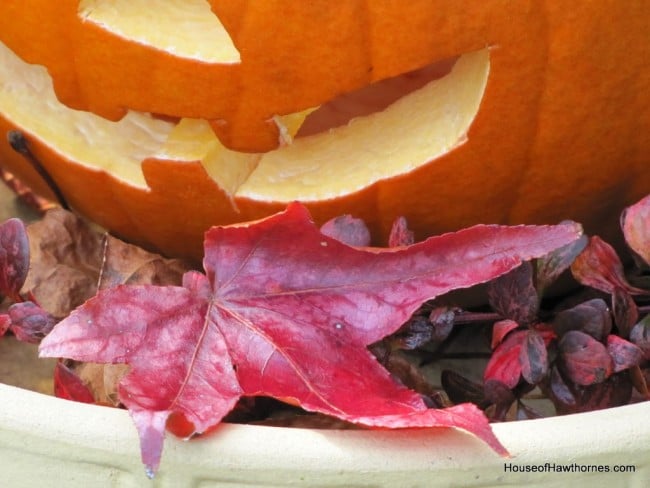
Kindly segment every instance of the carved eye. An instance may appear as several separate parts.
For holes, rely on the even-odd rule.
[[[92,22],[104,29],[130,40],[150,46],[174,55],[204,62],[226,64],[240,62],[240,56],[229,35],[217,17],[211,12],[209,4],[204,0],[170,0],[153,4],[147,0],[80,0],[78,10],[79,17],[87,22]]]

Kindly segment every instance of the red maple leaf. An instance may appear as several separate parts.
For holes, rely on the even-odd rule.
[[[471,403],[442,410],[427,408],[420,395],[395,381],[365,347],[396,331],[423,302],[451,290],[485,282],[518,266],[524,260],[538,257],[578,238],[582,232],[578,224],[538,227],[478,226],[398,249],[353,248],[323,234],[315,227],[305,207],[293,203],[283,213],[249,224],[213,228],[206,234],[204,266],[206,273],[189,272],[181,286],[124,285],[102,291],[57,325],[40,345],[40,356],[72,358],[78,361],[128,363],[132,371],[120,383],[120,398],[132,415],[140,436],[143,460],[150,475],[157,469],[162,449],[165,424],[171,414],[182,414],[201,433],[221,421],[241,396],[267,395],[358,424],[393,428],[410,427],[456,427],[475,434],[501,454],[507,453],[493,434],[483,413]]]

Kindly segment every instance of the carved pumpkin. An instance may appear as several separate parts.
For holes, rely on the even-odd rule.
[[[404,214],[419,237],[481,222],[539,223],[571,218],[608,237],[622,207],[650,191],[650,83],[647,2],[610,0],[575,2],[494,0],[490,2],[373,0],[333,3],[329,1],[161,0],[3,0],[0,4],[0,131],[23,130],[33,151],[75,209],[125,238],[175,255],[200,256],[203,232],[210,226],[258,218],[279,210],[292,200],[305,202],[319,221],[347,212],[365,219],[378,235],[386,235],[394,218]],[[31,168],[4,141],[0,143],[0,163],[46,195],[49,190]]]

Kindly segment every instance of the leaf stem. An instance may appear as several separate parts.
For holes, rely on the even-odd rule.
[[[69,211],[70,208],[61,190],[48,171],[44,167],[38,159],[30,149],[27,140],[22,132],[17,130],[12,130],[7,133],[7,139],[13,150],[22,155],[39,175],[54,194],[61,207]]]

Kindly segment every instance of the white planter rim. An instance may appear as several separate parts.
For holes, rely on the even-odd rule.
[[[627,406],[581,414],[492,425],[496,434],[513,456],[508,459],[500,457],[480,441],[462,432],[448,429],[366,430],[327,430],[224,424],[207,437],[185,441],[167,435],[160,471],[150,486],[425,486],[484,486],[525,483],[531,486],[550,486],[545,481],[566,482],[568,474],[519,472],[522,466],[542,466],[546,463],[604,466],[635,465],[635,473],[572,473],[573,479],[588,480],[594,486],[610,486],[614,479],[650,479],[650,401]],[[0,384],[0,474],[12,481],[5,486],[42,486],[43,477],[58,476],[70,486],[148,486],[140,460],[137,434],[127,411],[72,402],[6,385]],[[90,470],[91,475],[72,475],[80,467]],[[191,484],[201,479],[208,484]]]

